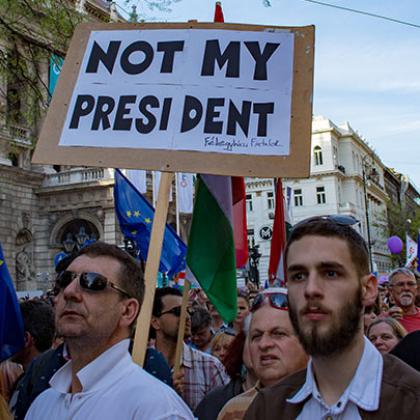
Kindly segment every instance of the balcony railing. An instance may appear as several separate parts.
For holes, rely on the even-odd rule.
[[[31,139],[30,130],[24,127],[13,125],[8,125],[2,124],[4,125],[0,125],[0,134],[13,141],[18,144],[25,146],[31,146]]]
[[[51,187],[68,185],[72,184],[85,183],[97,181],[109,180],[113,180],[114,178],[113,170],[109,168],[82,168],[78,169],[73,169],[66,171],[59,172],[55,174],[48,174],[43,183],[43,187]]]

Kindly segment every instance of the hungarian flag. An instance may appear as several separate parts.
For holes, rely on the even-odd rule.
[[[235,320],[237,313],[237,297],[236,274],[232,203],[232,185],[230,177],[214,175],[197,175],[197,186],[190,233],[188,241],[186,278],[191,282],[199,284],[215,307],[224,321],[229,322]]]
[[[287,283],[284,255],[287,237],[287,230],[291,228],[291,218],[289,210],[290,206],[290,194],[291,190],[288,190],[288,199],[286,204],[284,197],[282,183],[280,178],[278,178],[276,188],[276,202],[275,215],[273,227],[273,233],[271,243],[271,247],[269,267],[269,280],[271,285],[278,285],[283,286]]]
[[[232,177],[232,190],[233,212],[233,224],[236,260],[236,267],[239,268],[244,267],[248,261],[248,245],[247,232],[246,209],[246,200],[245,183],[243,177]],[[224,17],[220,1],[217,1],[215,7],[214,22],[219,23],[224,23]]]

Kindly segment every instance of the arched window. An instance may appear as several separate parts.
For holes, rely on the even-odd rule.
[[[320,146],[315,146],[314,149],[314,156],[315,164],[316,166],[324,164],[323,163],[323,161],[322,150]]]

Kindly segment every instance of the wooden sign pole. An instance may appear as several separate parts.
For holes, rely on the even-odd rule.
[[[157,275],[159,267],[162,246],[169,204],[169,195],[173,177],[173,173],[169,172],[162,172],[159,189],[157,203],[154,216],[145,271],[145,294],[144,299],[138,319],[134,341],[132,357],[134,362],[143,367],[147,346],[155,292]]]
[[[181,364],[181,356],[183,349],[185,330],[188,302],[189,295],[190,285],[189,281],[185,280],[184,283],[184,288],[183,293],[181,313],[178,332],[176,349],[175,356],[174,373],[176,374],[180,370]]]

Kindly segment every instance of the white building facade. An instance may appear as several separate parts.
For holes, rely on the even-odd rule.
[[[388,238],[386,205],[388,197],[384,187],[384,166],[379,158],[369,146],[348,123],[338,126],[324,117],[314,117],[312,128],[310,177],[306,179],[283,179],[283,188],[292,188],[292,210],[293,224],[308,217],[319,215],[343,214],[354,216],[360,223],[355,227],[369,243],[373,270],[382,273],[392,268],[388,249],[386,243]],[[268,278],[268,266],[270,251],[269,231],[273,224],[274,210],[274,179],[246,179],[248,230],[251,241],[258,245],[261,256],[259,269],[262,282]]]

